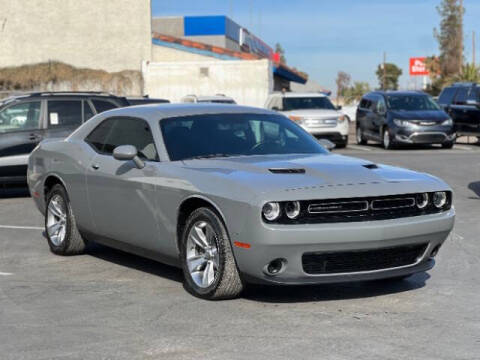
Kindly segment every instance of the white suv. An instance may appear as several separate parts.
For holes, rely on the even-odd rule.
[[[343,148],[348,144],[349,122],[347,118],[340,110],[340,108],[335,107],[327,96],[321,93],[291,93],[273,93],[268,96],[265,106],[268,109],[278,111],[282,113],[297,123],[314,136],[318,138],[325,138],[335,143],[337,148]]]
[[[205,96],[187,95],[181,99],[182,104],[183,103],[213,103],[232,104],[236,104],[236,103],[233,98],[225,96],[226,95],[220,94],[216,94],[218,95],[210,96]]]

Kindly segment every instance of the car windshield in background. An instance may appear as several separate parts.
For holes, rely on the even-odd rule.
[[[329,153],[317,141],[297,125],[283,116],[279,115],[257,114],[207,114],[182,117],[169,118],[160,121],[161,129],[167,150],[172,161],[199,158],[207,158],[250,155],[290,154],[324,154]]]
[[[198,103],[212,103],[229,104],[234,104],[236,103],[232,100],[199,100]]]
[[[390,110],[407,111],[432,110],[440,110],[440,108],[436,102],[430,97],[425,95],[386,95],[387,101],[387,105]]]
[[[283,97],[283,111],[297,110],[310,109],[322,109],[335,110],[335,107],[327,97]]]

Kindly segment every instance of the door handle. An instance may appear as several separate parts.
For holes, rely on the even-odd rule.
[[[33,133],[32,132],[29,136],[29,140],[35,141],[36,140],[40,140],[41,138],[41,136],[37,134]]]
[[[100,166],[97,164],[92,164],[91,166],[94,170],[98,170]]]

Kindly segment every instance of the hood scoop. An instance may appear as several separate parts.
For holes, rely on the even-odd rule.
[[[379,167],[375,164],[368,164],[364,165],[361,165],[364,167],[368,169],[374,170],[372,169],[378,169]]]
[[[305,169],[301,168],[271,168],[268,170],[272,173],[277,174],[303,174],[305,173]]]

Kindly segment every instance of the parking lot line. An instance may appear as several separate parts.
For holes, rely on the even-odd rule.
[[[29,226],[24,226],[6,225],[0,225],[0,229],[18,229],[35,230],[41,230],[45,229],[43,227]]]
[[[372,149],[366,147],[354,145],[349,145],[347,146],[353,149],[365,151],[372,151]]]
[[[472,151],[472,148],[467,146],[461,145],[456,144],[454,147],[456,149],[471,151]]]
[[[2,272],[0,272],[0,276],[7,276],[14,275],[12,273]]]

